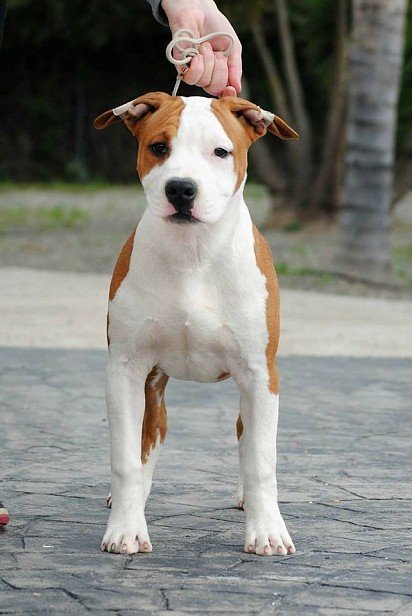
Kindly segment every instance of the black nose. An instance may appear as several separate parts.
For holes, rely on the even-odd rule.
[[[197,193],[197,185],[193,180],[186,178],[177,178],[167,181],[165,188],[165,193],[169,201],[174,207],[176,211],[189,210],[193,207],[193,201]]]

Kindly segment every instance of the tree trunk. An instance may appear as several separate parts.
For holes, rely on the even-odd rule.
[[[300,80],[293,45],[293,39],[289,24],[289,19],[286,0],[274,0],[274,5],[276,10],[278,22],[280,41],[283,55],[285,71],[285,76],[288,87],[295,127],[298,132],[300,137],[299,142],[295,144],[296,148],[296,154],[299,158],[299,174],[294,178],[298,192],[304,193],[310,181],[312,173],[312,145],[311,128],[308,114],[305,105],[303,91]]]
[[[276,160],[272,154],[268,145],[264,139],[258,139],[251,148],[249,155],[255,170],[261,181],[268,189],[272,196],[281,193],[285,192],[287,185],[287,181],[284,174],[279,168]],[[242,94],[246,99],[250,100],[250,93],[248,81],[243,74],[242,81]]]
[[[336,200],[337,188],[335,183],[339,175],[338,170],[341,165],[341,158],[342,150],[340,143],[346,98],[346,89],[347,83],[346,72],[346,49],[347,27],[348,0],[338,0],[336,7],[336,47],[334,67],[334,77],[331,89],[330,104],[318,173],[312,186],[309,204],[309,210],[316,212],[323,210],[330,212],[334,210],[336,205],[332,200],[332,192]],[[326,195],[329,188],[329,197]]]
[[[341,241],[339,260],[345,271],[360,275],[378,276],[388,269],[390,262],[389,215],[392,189],[396,119],[405,25],[406,0],[354,0],[353,32],[349,66],[349,101],[343,206],[340,218]]]
[[[279,115],[293,126],[295,121],[292,118],[291,110],[288,106],[287,98],[281,78],[274,58],[266,42],[262,26],[261,20],[257,18],[252,20],[251,25],[251,29],[256,49],[261,59],[266,75],[272,101],[273,107],[272,111]],[[299,176],[302,162],[299,150],[299,145],[292,140],[287,140],[286,145],[291,174],[294,178]],[[265,167],[263,182],[269,186],[266,181],[271,181],[271,177],[270,164],[265,163],[263,155],[263,149],[268,150],[267,146],[259,141],[259,145],[255,154],[261,158],[260,165],[261,171]],[[286,181],[284,178],[284,184],[286,185]]]
[[[290,114],[290,110],[287,103],[286,96],[276,63],[272,55],[266,42],[262,26],[260,19],[253,19],[251,23],[251,29],[256,49],[261,59],[266,75],[268,83],[270,87],[270,92],[274,107],[277,114],[287,121],[291,121]]]

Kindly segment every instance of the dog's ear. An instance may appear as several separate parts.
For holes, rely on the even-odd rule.
[[[139,97],[115,108],[107,111],[100,115],[94,120],[93,124],[96,129],[102,130],[113,124],[122,120],[132,133],[135,134],[140,121],[149,113],[156,111],[162,103],[171,98],[171,96],[163,92],[153,92]]]
[[[229,110],[242,124],[248,133],[253,142],[262,136],[268,131],[284,140],[289,139],[295,139],[299,137],[296,131],[289,126],[284,120],[272,113],[261,109],[260,107],[249,101],[236,97],[228,96],[220,99],[217,103]]]

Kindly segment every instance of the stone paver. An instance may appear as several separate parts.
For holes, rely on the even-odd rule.
[[[149,555],[121,556],[100,553],[99,547],[108,513],[103,503],[108,489],[108,434],[104,400],[105,352],[95,351],[14,349],[0,349],[0,384],[1,418],[0,441],[2,480],[0,495],[9,507],[13,522],[0,536],[0,614],[158,614],[278,614],[282,616],[392,614],[406,616],[412,614],[411,535],[411,386],[412,360],[290,357],[280,359],[282,395],[278,447],[278,472],[281,507],[299,552],[294,556],[268,559],[242,553],[244,513],[234,508],[237,467],[235,429],[237,394],[232,381],[209,385],[173,382],[168,387],[169,433],[146,512],[155,552]]]

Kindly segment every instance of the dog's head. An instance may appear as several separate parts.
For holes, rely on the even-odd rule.
[[[187,223],[201,222],[214,223],[221,217],[234,194],[242,188],[246,178],[247,152],[251,144],[269,131],[281,139],[297,138],[298,134],[280,118],[250,102],[236,97],[226,97],[218,100],[202,97],[174,97],[161,92],[150,93],[102,114],[94,122],[94,127],[100,130],[122,119],[139,143],[137,162],[137,170],[146,194],[149,207],[155,215],[172,222]]]

